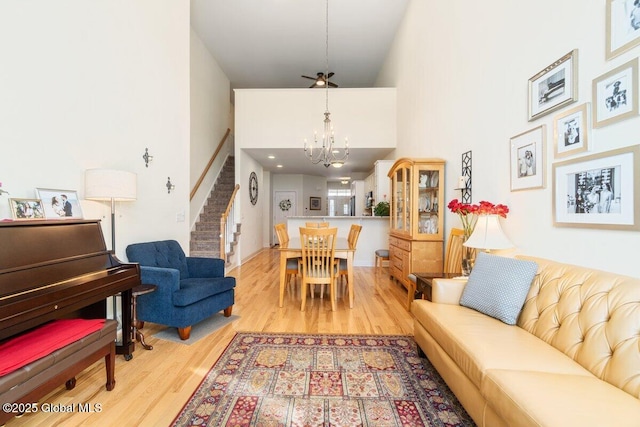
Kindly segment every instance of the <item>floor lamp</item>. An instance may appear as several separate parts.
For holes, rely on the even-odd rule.
[[[111,251],[115,257],[116,252],[115,231],[115,205],[116,201],[135,201],[137,195],[136,174],[130,172],[110,169],[91,169],[85,171],[85,199],[105,201],[110,201],[111,205]],[[119,333],[122,334],[122,321],[120,317],[122,313],[118,309],[117,296],[112,296],[112,304],[113,318],[117,320]],[[124,342],[121,335],[117,342]]]
[[[136,200],[137,187],[136,185],[137,177],[135,173],[124,171],[108,169],[90,169],[85,171],[85,199],[94,200],[110,201],[111,205],[111,250],[114,255],[116,251],[115,240],[115,205],[116,201],[132,201]]]

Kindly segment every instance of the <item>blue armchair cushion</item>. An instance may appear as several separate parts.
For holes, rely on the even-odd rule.
[[[206,278],[197,278],[185,279],[180,282],[181,289],[173,293],[172,299],[174,306],[187,306],[214,295],[234,289],[235,285],[235,278],[231,277],[216,278],[218,279]]]

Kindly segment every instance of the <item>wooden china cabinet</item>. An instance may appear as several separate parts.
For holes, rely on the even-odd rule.
[[[412,288],[408,275],[413,272],[443,273],[443,249],[444,169],[445,161],[441,159],[418,159],[402,158],[397,160],[391,168],[388,175],[391,180],[390,231],[389,243],[390,275],[403,285],[409,292]]]

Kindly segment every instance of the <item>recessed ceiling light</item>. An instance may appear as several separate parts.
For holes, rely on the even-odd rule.
[[[268,158],[271,159],[275,159],[275,156],[271,155],[269,155]]]
[[[277,168],[283,168],[283,165],[279,164],[278,163]]]

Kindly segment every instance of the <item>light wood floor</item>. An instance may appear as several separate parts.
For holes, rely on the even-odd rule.
[[[231,340],[236,332],[272,332],[413,335],[413,318],[405,309],[406,291],[401,285],[389,279],[387,267],[377,273],[373,267],[355,267],[355,301],[353,309],[349,309],[344,298],[339,298],[336,312],[330,312],[330,302],[325,298],[308,299],[306,312],[300,312],[299,280],[286,291],[284,308],[278,308],[278,268],[279,254],[276,249],[266,249],[228,274],[237,278],[236,294],[233,314],[240,316],[237,320],[190,346],[157,339],[151,335],[164,327],[147,323],[143,330],[148,343],[155,347],[150,352],[137,345],[133,359],[127,362],[121,355],[116,358],[116,386],[112,392],[105,391],[104,362],[97,362],[78,376],[75,389],[68,391],[63,387],[40,400],[40,404],[67,405],[88,403],[101,406],[101,413],[37,413],[10,420],[5,426],[114,426],[166,426],[170,424]]]

